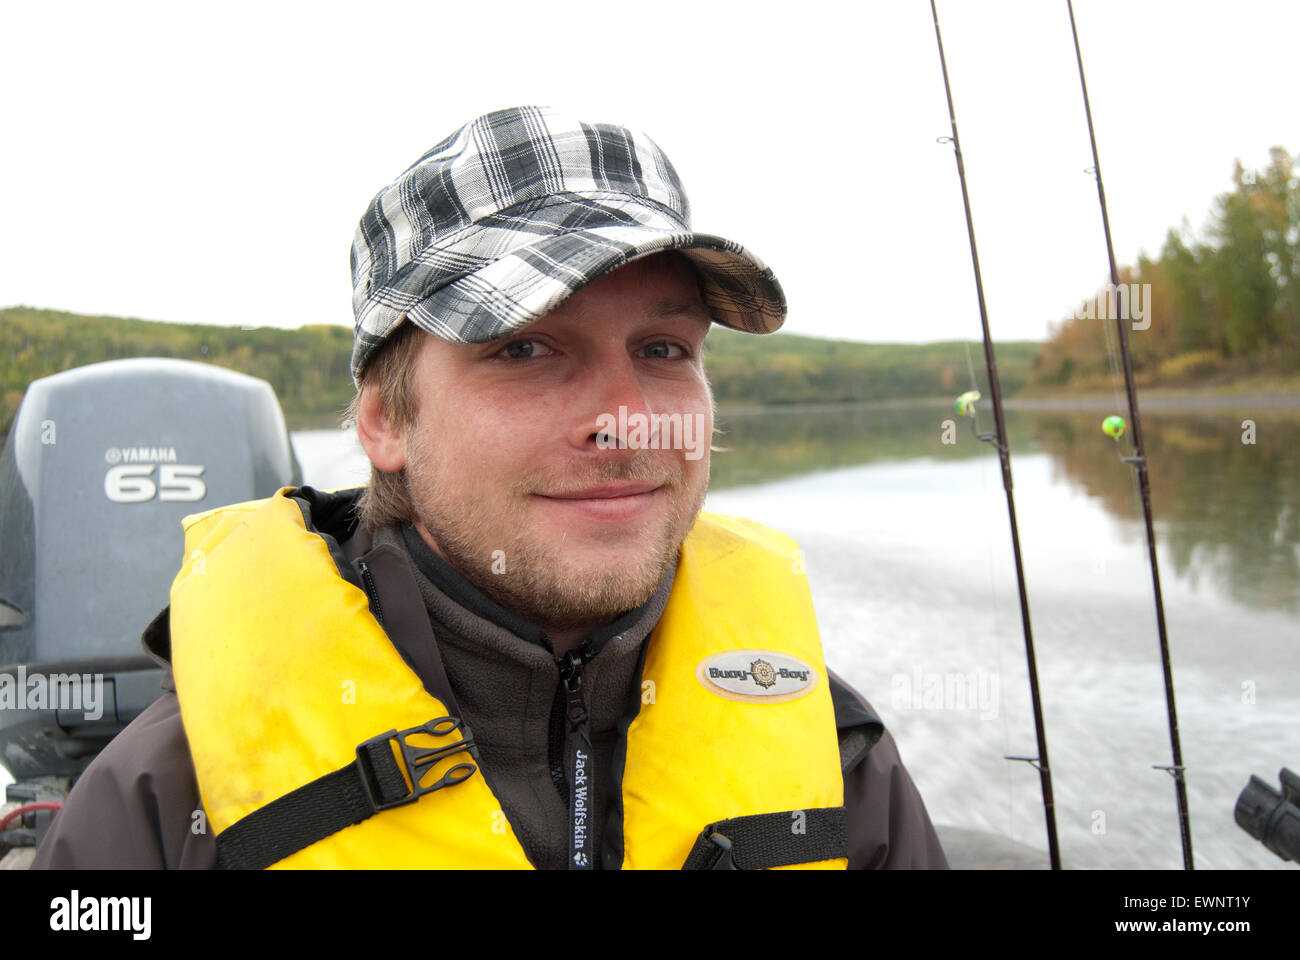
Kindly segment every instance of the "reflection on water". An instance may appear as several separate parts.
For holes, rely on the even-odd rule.
[[[1300,421],[1293,417],[1253,418],[1255,443],[1242,442],[1251,438],[1240,417],[1189,414],[1144,417],[1145,440],[1161,538],[1172,562],[1173,573],[1193,581],[1208,577],[1242,603],[1292,610],[1300,608]],[[1140,500],[1133,493],[1133,482],[1107,462],[1111,442],[1091,429],[1091,419],[1055,416],[1037,418],[1032,427],[1070,482],[1079,484],[1117,516],[1141,520]]]
[[[893,459],[905,459],[943,455],[959,459],[981,454],[974,443],[942,444],[942,420],[953,418],[950,405],[909,403],[803,407],[782,407],[750,412],[719,413],[712,460],[710,489],[723,489],[743,484],[764,483],[817,471]],[[970,439],[969,427],[957,423],[957,437]]]
[[[1035,752],[1005,505],[996,453],[963,428],[943,443],[949,408],[872,407],[725,417],[727,453],[716,454],[708,509],[753,517],[796,536],[802,548],[829,662],[871,700],[895,738],[936,822],[998,833],[1045,850],[1037,775],[1003,756]],[[1172,782],[1152,766],[1171,762],[1149,569],[1135,473],[1099,428],[1104,413],[1011,412],[1008,418],[1016,496],[1056,797],[1063,862],[1068,867],[1179,868],[1181,860]],[[1285,867],[1231,821],[1235,798],[1253,772],[1274,783],[1279,767],[1300,765],[1300,619],[1297,602],[1300,420],[1293,411],[1262,411],[1255,417],[1255,444],[1242,444],[1241,416],[1162,412],[1143,416],[1197,862],[1200,868]],[[932,687],[952,680],[978,696],[928,698]]]
[[[1162,547],[1169,551],[1170,568],[1165,574],[1196,583],[1206,578],[1241,602],[1292,611],[1300,610],[1300,416],[1295,411],[1267,410],[1252,414],[1253,439],[1238,414],[1159,411],[1142,417],[1155,515]],[[974,441],[968,422],[955,417],[948,406],[869,406],[721,414],[710,489],[719,490],[852,465],[926,458],[948,461],[993,455],[992,448]],[[1041,450],[1049,454],[1057,480],[1084,491],[1125,527],[1125,536],[1145,536],[1134,468],[1119,463],[1119,447],[1099,430],[1102,413],[1036,413],[1012,411],[1007,414],[1013,461],[1018,455]],[[984,413],[980,429],[992,431],[991,417]]]

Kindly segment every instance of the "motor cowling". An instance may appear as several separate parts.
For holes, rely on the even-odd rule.
[[[51,775],[76,776],[105,744],[158,696],[161,672],[140,646],[141,631],[167,603],[170,585],[183,559],[182,517],[229,503],[269,496],[282,486],[299,484],[299,471],[277,398],[267,382],[205,363],[153,358],[101,362],[34,381],[27,389],[0,457],[0,760],[17,779]]]

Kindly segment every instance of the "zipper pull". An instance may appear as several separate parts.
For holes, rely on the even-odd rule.
[[[571,651],[562,658],[558,658],[561,679],[564,683],[566,692],[567,714],[571,731],[583,730],[583,735],[587,735],[585,727],[587,716],[581,692],[582,668],[584,661],[581,655],[576,655]]]

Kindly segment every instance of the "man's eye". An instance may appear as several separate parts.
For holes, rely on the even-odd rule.
[[[518,340],[506,345],[498,354],[510,359],[525,359],[543,356],[550,350],[545,345],[538,341],[532,340]]]
[[[676,359],[685,356],[685,352],[681,346],[667,342],[658,342],[645,347],[643,352],[647,358],[658,359]]]

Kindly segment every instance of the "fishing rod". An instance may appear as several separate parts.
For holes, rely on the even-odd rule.
[[[1127,298],[1119,296],[1119,280],[1089,99],[1085,79],[1080,47],[1071,0],[1067,2],[1093,157],[1093,172],[1097,185],[1110,270],[1111,290],[1115,292],[1116,321],[1124,374],[1134,454],[1121,460],[1136,467],[1145,522],[1149,561],[1153,586],[1173,765],[1154,767],[1168,771],[1174,779],[1185,870],[1194,869],[1187,795],[1178,727],[1172,671],[1157,558],[1148,472],[1127,330],[1128,312]],[[1118,418],[1108,417],[1103,429],[1118,442],[1124,424],[1115,422]]]
[[[1031,763],[1040,774],[1050,865],[1054,871],[1061,868],[1050,770],[1027,595],[1024,577],[1013,490],[1010,456],[1007,440],[995,354],[990,331],[963,160],[935,2],[931,0],[931,4],[950,120],[951,137],[940,138],[940,142],[952,142],[961,187],[983,334],[983,344],[996,434],[977,434],[979,439],[993,443],[998,451],[1007,505],[1019,597],[1038,753],[1037,757],[1007,757]],[[974,414],[973,400],[979,395],[972,391],[958,400],[958,412]]]

